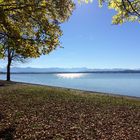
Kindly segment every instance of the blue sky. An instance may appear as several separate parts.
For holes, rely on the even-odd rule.
[[[77,5],[76,9],[70,19],[61,26],[63,31],[63,35],[61,38],[62,46],[65,48],[59,48],[46,56],[42,56],[37,59],[31,59],[28,63],[24,64],[20,64],[17,66],[26,67],[41,67],[39,68],[48,67],[62,67],[66,68],[77,67],[100,68],[140,68],[140,48],[139,44],[140,38],[140,24],[136,22],[132,23],[128,22],[122,25],[111,25],[112,16],[114,15],[114,11],[107,9],[105,5],[103,8],[99,8],[96,2],[91,3],[87,4]],[[5,63],[2,61],[0,61],[0,66],[5,66]]]

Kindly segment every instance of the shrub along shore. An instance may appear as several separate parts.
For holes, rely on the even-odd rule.
[[[140,140],[140,98],[127,97],[123,96],[110,95],[108,94],[92,93],[84,91],[61,88],[21,83],[0,81],[0,139],[10,139],[8,140],[17,139],[27,139],[62,140],[114,140],[118,139],[127,140]]]

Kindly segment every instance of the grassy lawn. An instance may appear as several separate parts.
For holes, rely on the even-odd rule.
[[[138,99],[120,96],[121,97],[98,94],[92,94],[80,91],[58,88],[54,88],[50,87],[21,84],[5,82],[1,81],[2,85],[0,87],[0,139],[12,140],[12,139],[43,140],[108,140],[140,140],[140,99]]]

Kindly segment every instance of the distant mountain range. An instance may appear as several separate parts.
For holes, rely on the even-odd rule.
[[[75,72],[81,72],[90,73],[94,72],[99,73],[119,73],[117,72],[126,73],[140,73],[140,69],[118,69],[120,68],[116,69],[90,69],[85,67],[79,68],[56,68],[58,67],[54,68],[37,68],[27,67],[23,68],[19,67],[12,67],[11,69],[11,73],[62,73],[67,72],[65,73],[72,72],[70,73]],[[4,73],[6,72],[6,68],[0,68],[0,73]]]

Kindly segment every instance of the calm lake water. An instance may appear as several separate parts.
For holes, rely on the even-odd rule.
[[[85,90],[103,92],[117,94],[140,97],[140,73],[65,73],[63,74],[12,74],[11,77],[12,81],[26,82],[31,83],[47,85],[54,86],[72,88]],[[0,79],[5,79],[6,76],[3,74],[4,75],[0,75]]]

